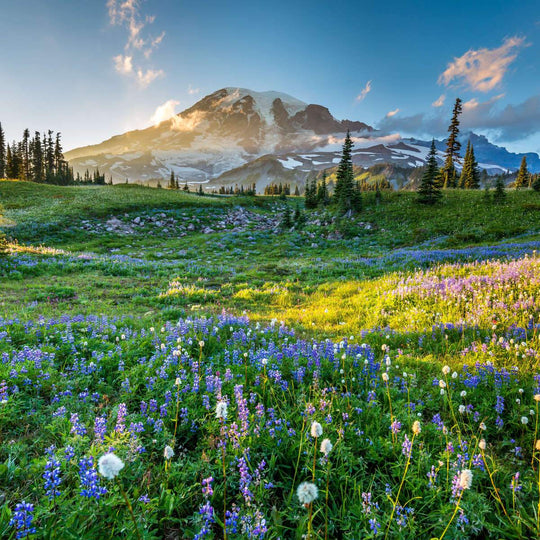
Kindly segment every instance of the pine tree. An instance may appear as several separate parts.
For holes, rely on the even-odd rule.
[[[284,229],[290,229],[293,225],[292,219],[291,212],[289,205],[287,204],[285,207],[281,222],[281,227]]]
[[[498,175],[497,178],[493,197],[493,201],[497,204],[501,204],[505,202],[506,196],[505,186],[502,175]]]
[[[514,183],[516,189],[520,188],[527,187],[529,183],[529,173],[527,167],[526,156],[523,156],[518,173],[516,178],[515,185]]]
[[[22,148],[22,164],[23,180],[31,180],[30,169],[30,148],[29,150],[30,133],[28,129],[25,129],[23,133]]]
[[[299,189],[298,184],[296,184],[294,194],[295,197],[299,197],[300,196],[300,192]]]
[[[439,178],[439,170],[436,158],[436,151],[435,142],[433,138],[427,158],[426,166],[418,191],[418,202],[430,205],[434,204],[441,198],[441,193],[438,180]]]
[[[183,187],[183,191],[188,192],[189,192],[189,188],[187,180],[186,180],[184,185]]]
[[[466,152],[464,158],[462,171],[459,180],[458,187],[465,190],[470,182],[470,178],[472,175],[472,169],[470,157],[471,145],[469,140],[467,144]]]
[[[6,167],[6,150],[5,135],[0,122],[0,178],[4,178],[6,175],[5,169]]]
[[[334,192],[334,200],[340,214],[344,214],[353,208],[353,198],[355,189],[354,180],[354,176],[352,160],[352,153],[353,143],[350,137],[350,133],[348,130],[343,146],[342,155],[336,176],[336,184]]]
[[[169,183],[169,189],[176,189],[176,184],[174,172],[172,169],[171,171]]]
[[[539,192],[540,192],[540,174],[537,174],[534,179],[534,180],[531,181],[531,186],[534,191]]]
[[[322,180],[317,189],[317,194],[316,196],[318,205],[325,206],[329,203],[329,197],[326,179],[326,172],[323,172]]]
[[[32,150],[32,175],[33,181],[40,183],[44,181],[44,170],[43,147],[41,142],[40,133],[36,130],[33,140],[31,144]]]
[[[306,209],[312,209],[316,208],[318,203],[317,196],[317,186],[316,181],[313,177],[311,180],[306,180],[305,196],[305,200],[304,204]]]
[[[462,111],[462,100],[457,98],[454,105],[452,118],[448,129],[449,135],[447,141],[447,145],[445,155],[445,162],[443,168],[443,184],[445,188],[452,188],[456,187],[456,179],[457,175],[455,167],[455,162],[459,157],[459,152],[461,145],[458,139],[459,131],[459,116]]]

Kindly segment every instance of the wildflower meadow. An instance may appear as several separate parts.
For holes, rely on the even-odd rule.
[[[129,238],[132,247],[120,252],[95,249],[94,239],[81,236],[75,222],[50,247],[12,242],[10,254],[0,262],[4,292],[0,330],[0,538],[264,539],[402,539],[533,538],[540,536],[540,373],[539,242],[533,234],[480,245],[403,245],[379,251],[375,243],[358,255],[351,248],[356,240],[343,239],[324,250],[304,232],[279,233],[279,242],[290,247],[283,263],[265,261],[267,248],[256,232],[194,234],[181,254],[148,242],[147,236]],[[101,238],[104,244],[116,241],[112,233]],[[371,241],[382,238],[376,227]]]

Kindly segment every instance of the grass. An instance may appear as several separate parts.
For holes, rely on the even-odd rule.
[[[301,230],[260,229],[255,216],[244,227],[215,228],[216,223],[238,207],[276,223],[286,203],[272,198],[202,197],[134,186],[69,188],[0,181],[0,192],[12,253],[0,263],[0,408],[0,537],[10,538],[27,533],[21,502],[31,503],[33,538],[223,538],[311,538],[531,538],[540,535],[538,506],[540,454],[537,450],[540,337],[537,193],[509,192],[505,206],[486,205],[482,193],[448,192],[441,206],[419,207],[410,193],[385,193],[380,205],[367,193],[360,218],[341,222],[326,211],[312,212]],[[115,481],[98,474],[97,460],[111,448],[126,464]],[[129,224],[142,215],[147,224],[128,235],[104,230],[103,223],[114,216]],[[149,219],[161,213],[196,230],[165,232]],[[315,482],[320,496],[304,506],[294,493],[302,481]],[[320,451],[322,441],[310,435],[312,422],[319,423],[333,447],[326,457]],[[458,489],[460,474],[467,469],[474,473],[471,489]],[[227,418],[216,418],[216,403],[226,400]],[[175,450],[171,460],[163,457],[167,444]],[[414,420],[421,421],[421,432],[413,433]],[[209,225],[217,232],[200,232]]]

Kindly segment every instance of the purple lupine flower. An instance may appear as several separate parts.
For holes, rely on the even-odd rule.
[[[44,487],[47,496],[51,499],[60,495],[60,491],[57,489],[60,484],[62,480],[60,474],[60,462],[55,459],[54,457],[50,457],[46,464],[44,473],[41,477],[45,480]]]
[[[64,452],[64,457],[67,463],[74,457],[75,453],[75,452],[72,446],[70,445],[69,445],[65,447]]]
[[[125,419],[127,415],[127,408],[125,404],[126,403],[120,403],[119,406],[117,414],[117,421],[115,429],[115,431],[119,433],[123,433],[125,430]]]
[[[36,528],[32,526],[33,517],[32,513],[34,510],[34,505],[33,505],[24,501],[16,505],[14,513],[9,523],[10,525],[15,526],[17,531],[16,536],[17,539],[23,538],[27,538],[32,534],[36,534]]]
[[[103,442],[106,434],[107,428],[107,421],[106,416],[96,416],[94,423],[94,428],[95,440],[99,442]]]
[[[79,415],[76,413],[72,413],[70,417],[70,421],[72,425],[70,432],[70,433],[82,436],[86,434],[86,427],[79,422]]]
[[[412,442],[408,439],[407,435],[405,435],[404,440],[402,444],[402,454],[409,458],[411,456],[412,448]]]
[[[79,473],[81,489],[80,493],[83,497],[99,499],[103,495],[107,493],[107,488],[100,486],[100,481],[96,470],[94,466],[94,461],[93,457],[84,458],[84,457],[79,460],[79,465],[80,469]]]

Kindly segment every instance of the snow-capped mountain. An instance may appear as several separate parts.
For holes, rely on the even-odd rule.
[[[256,184],[259,191],[271,182],[287,181],[302,186],[309,175],[335,166],[339,161],[345,132],[350,130],[354,143],[353,161],[356,166],[367,167],[384,163],[404,168],[412,168],[424,165],[430,142],[412,139],[402,139],[398,134],[382,136],[370,126],[362,122],[338,120],[324,106],[305,103],[287,94],[276,92],[257,92],[240,88],[224,88],[205,97],[188,109],[157,125],[115,136],[99,144],[75,149],[65,154],[76,172],[82,173],[97,167],[115,182],[138,181],[153,183],[158,179],[167,181],[172,170],[181,182],[206,183],[208,188],[232,184]],[[518,168],[523,154],[514,154],[489,142],[485,137],[469,133],[462,136],[463,145],[468,138],[473,142],[476,158],[482,168],[493,174]],[[530,152],[527,156],[530,171],[540,171],[540,157]],[[444,141],[436,141],[440,159],[445,146]]]
[[[324,106],[307,104],[286,94],[275,92],[257,92],[240,88],[225,88],[205,97],[193,106],[166,121],[146,129],[133,131],[113,137],[99,144],[76,149],[66,153],[66,157],[75,170],[80,172],[97,167],[107,175],[112,175],[113,181],[120,182],[126,179],[146,181],[157,178],[168,178],[172,169],[183,181],[196,182],[205,182],[225,172],[266,154],[296,151],[309,151],[327,144],[336,134],[342,138],[347,129],[356,134],[372,132],[373,128],[361,122],[337,121]]]

